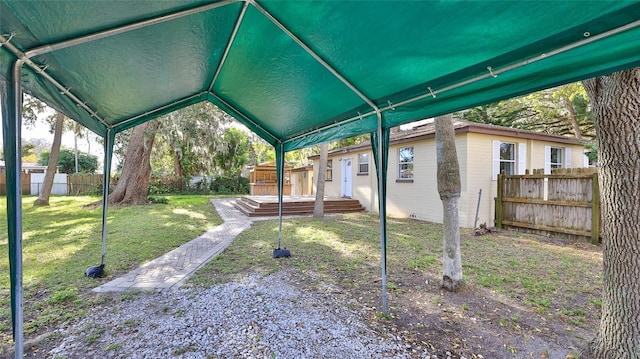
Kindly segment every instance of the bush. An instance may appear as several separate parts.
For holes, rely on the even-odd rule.
[[[152,196],[148,197],[148,201],[151,203],[158,204],[168,204],[169,202],[167,198],[165,197],[150,197]]]
[[[181,193],[200,194],[248,194],[249,192],[249,180],[241,176],[219,176],[212,178],[205,177],[190,186],[188,181],[184,181],[177,177],[167,177],[153,176],[150,181],[148,195],[153,196],[168,194],[177,194]]]
[[[249,194],[249,179],[241,176],[237,176],[229,177],[230,176],[205,177],[190,186],[188,181],[183,181],[177,177],[165,177],[153,176],[149,182],[149,196],[154,196],[166,194],[177,194],[181,193],[200,194]]]
[[[221,194],[249,194],[249,181],[246,177],[238,176],[232,177],[218,176],[213,179],[210,184],[210,188],[214,193]]]
[[[150,180],[148,194],[152,195],[156,195],[174,193],[181,193],[185,190],[185,185],[184,180],[178,177],[165,177],[153,176]]]

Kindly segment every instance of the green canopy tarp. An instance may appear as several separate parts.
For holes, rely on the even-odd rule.
[[[105,138],[179,108],[207,100],[219,106],[271,144],[288,151],[336,139],[385,129],[415,120],[443,114],[590,77],[640,65],[640,5],[639,1],[443,1],[330,1],[226,0],[48,1],[0,0],[0,82],[8,189],[9,235],[13,282],[15,266],[20,262],[21,230],[20,186],[20,90],[34,95]],[[19,288],[11,293],[20,297]]]
[[[199,1],[18,1],[0,0],[0,41],[12,44],[0,47],[0,78],[10,79],[12,62],[20,55],[26,60],[21,80],[25,90],[39,97],[102,136],[112,127],[118,132],[172,110],[200,101],[213,101],[272,144],[282,142],[286,151],[341,137],[370,132],[377,128],[376,110],[383,113],[383,127],[389,127],[632,66],[640,64],[640,4],[636,1]]]

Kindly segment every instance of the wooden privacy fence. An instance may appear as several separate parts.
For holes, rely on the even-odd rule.
[[[67,177],[67,195],[86,195],[99,193],[102,189],[103,174],[68,174]]]
[[[30,193],[30,185],[31,177],[29,173],[22,173],[21,176],[21,183],[22,193]],[[5,195],[7,194],[6,185],[6,174],[1,172],[0,177],[0,195]]]
[[[507,226],[590,237],[593,244],[599,244],[600,224],[600,199],[597,170],[588,168],[571,171],[564,170],[545,175],[536,170],[534,174],[516,175],[499,174],[496,202],[496,228]]]

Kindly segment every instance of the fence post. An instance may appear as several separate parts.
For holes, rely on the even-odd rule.
[[[599,187],[598,172],[592,175],[592,214],[591,237],[591,243],[595,245],[599,245],[600,223],[600,194]]]
[[[504,175],[500,172],[497,179],[497,194],[495,208],[495,224],[497,229],[502,229],[503,213],[503,204],[502,200],[503,196],[504,178]]]

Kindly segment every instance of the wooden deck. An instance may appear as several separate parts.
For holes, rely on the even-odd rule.
[[[234,206],[246,215],[250,217],[267,216],[278,216],[278,200],[277,196],[244,196],[235,201]],[[283,196],[283,215],[311,215],[314,209],[315,197],[311,196]],[[345,198],[329,198],[325,197],[324,201],[325,213],[339,213],[360,212],[364,211],[364,207],[360,204],[358,200]]]

